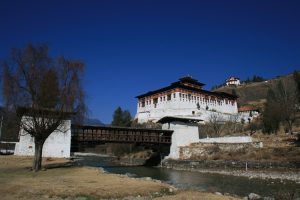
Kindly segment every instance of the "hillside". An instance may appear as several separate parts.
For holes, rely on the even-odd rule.
[[[238,94],[238,106],[249,105],[254,105],[260,107],[262,107],[264,102],[266,101],[267,94],[269,89],[275,85],[281,80],[284,82],[288,82],[293,81],[293,74],[277,77],[266,81],[261,82],[257,82],[245,84],[238,86],[225,86],[218,88],[212,91],[219,92],[225,92],[230,94],[234,94],[234,90],[237,96]]]

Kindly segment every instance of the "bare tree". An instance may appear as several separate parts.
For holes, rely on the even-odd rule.
[[[277,90],[275,90],[275,97],[280,107],[282,119],[287,125],[287,130],[291,133],[292,133],[293,125],[296,119],[296,115],[298,110],[297,108],[298,102],[298,95],[296,87],[294,80],[288,81],[290,82],[284,81],[280,82],[277,86]]]
[[[7,108],[23,116],[20,126],[24,131],[25,134],[28,134],[34,138],[35,150],[33,166],[33,170],[37,171],[41,169],[42,159],[42,152],[43,146],[46,140],[51,133],[56,130],[60,130],[64,121],[69,118],[71,113],[75,116],[79,116],[85,111],[84,94],[81,83],[81,79],[84,69],[84,65],[81,61],[68,60],[63,57],[53,59],[49,55],[47,45],[34,45],[30,44],[22,49],[13,49],[11,53],[11,58],[4,62],[3,67],[3,94]]]
[[[296,119],[296,115],[298,111],[298,93],[295,82],[292,78],[291,80],[281,81],[276,85],[274,85],[270,88],[267,101],[263,115],[264,124],[265,128],[269,125],[277,124],[274,130],[278,130],[279,122],[285,122],[288,133],[292,133],[293,125]],[[277,120],[277,123],[273,122]]]
[[[229,119],[225,124],[225,125],[227,128],[228,134],[236,133],[238,128],[239,120],[239,115],[235,114],[236,115],[230,115]]]
[[[224,121],[223,117],[219,114],[218,113],[214,113],[209,116],[209,120],[207,124],[213,132],[215,136],[220,136],[222,130],[224,126]]]

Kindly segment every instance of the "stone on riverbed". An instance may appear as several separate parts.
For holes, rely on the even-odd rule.
[[[264,197],[263,200],[275,200],[275,198],[271,197]]]
[[[251,193],[248,195],[248,199],[251,200],[257,200],[261,199],[261,196],[257,194],[253,193]]]
[[[152,181],[152,178],[150,177],[144,177],[143,179],[147,181]]]

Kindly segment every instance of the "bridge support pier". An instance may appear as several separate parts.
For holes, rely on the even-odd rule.
[[[180,147],[189,145],[193,143],[199,142],[199,129],[198,122],[202,120],[196,119],[185,118],[173,117],[164,117],[157,122],[162,123],[162,129],[167,130],[173,130],[171,147],[170,148],[170,154],[166,157],[168,158],[175,159],[179,159],[180,157]]]

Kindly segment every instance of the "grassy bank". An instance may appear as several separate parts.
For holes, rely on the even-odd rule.
[[[201,199],[220,200],[222,199],[233,200],[238,198],[223,196],[203,192],[185,191],[174,191],[171,186],[163,183],[132,178],[106,173],[96,168],[80,167],[68,167],[69,161],[62,159],[43,160],[45,170],[38,172],[31,172],[30,167],[32,162],[32,158],[25,157],[5,156],[0,156],[0,193],[1,199],[9,200],[16,199],[134,199],[139,196],[143,199]]]

